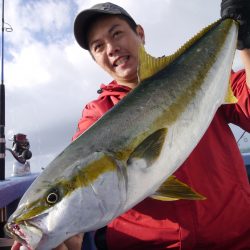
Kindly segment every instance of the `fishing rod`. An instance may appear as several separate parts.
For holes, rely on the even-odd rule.
[[[1,50],[1,76],[0,95],[0,181],[5,180],[5,95],[4,76],[4,0],[2,0],[2,31]]]
[[[2,28],[1,51],[1,73],[0,96],[0,181],[4,181],[5,179],[5,155],[6,150],[9,151],[16,160],[17,161],[22,164],[25,164],[27,160],[31,158],[32,154],[28,147],[30,147],[29,142],[24,134],[21,133],[14,135],[13,140],[13,149],[7,148],[6,149],[5,130],[5,96],[4,73],[4,32],[10,32],[14,31],[10,24],[6,23],[4,19],[4,0],[2,0]]]
[[[14,31],[13,30],[10,24],[9,24],[4,21],[4,0],[2,0],[2,30],[1,49],[1,75],[0,94],[0,181],[6,180],[5,179],[5,150],[6,150],[5,146],[6,142],[5,137],[5,95],[4,76],[4,31],[10,32]],[[6,23],[9,27],[5,27]]]

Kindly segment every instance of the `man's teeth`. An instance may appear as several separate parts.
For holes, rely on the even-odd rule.
[[[115,62],[115,66],[118,66],[124,63],[128,60],[129,56],[124,56],[126,57],[122,57]]]

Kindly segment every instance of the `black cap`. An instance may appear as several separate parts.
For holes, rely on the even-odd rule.
[[[87,31],[89,27],[91,24],[91,18],[96,17],[101,14],[116,15],[122,15],[130,19],[136,25],[135,20],[134,22],[133,18],[128,14],[129,13],[119,6],[109,2],[105,2],[107,3],[102,3],[94,5],[94,6],[79,13],[76,18],[74,24],[74,33],[76,40],[81,47],[88,50],[87,35]]]

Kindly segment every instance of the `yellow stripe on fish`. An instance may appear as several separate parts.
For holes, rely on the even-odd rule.
[[[78,188],[85,187],[90,185],[100,176],[107,172],[116,171],[117,167],[115,162],[112,157],[105,154],[102,154],[100,158],[96,160],[91,162],[84,168],[79,168],[79,171],[75,172],[74,176],[67,180],[67,179],[62,180],[56,183],[51,187],[50,186],[49,191],[44,194],[44,197],[33,202],[24,207],[22,211],[22,216],[16,218],[15,222],[18,223],[22,221],[27,220],[37,215],[42,213],[61,200],[62,197],[69,195]],[[48,199],[52,194],[54,197],[54,201]]]

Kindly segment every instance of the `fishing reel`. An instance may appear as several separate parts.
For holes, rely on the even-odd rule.
[[[32,157],[32,153],[30,150],[30,144],[28,140],[26,135],[21,133],[17,133],[19,134],[14,135],[12,139],[10,140],[13,140],[12,147],[12,149],[7,148],[12,154],[15,159],[20,163],[23,164]]]

